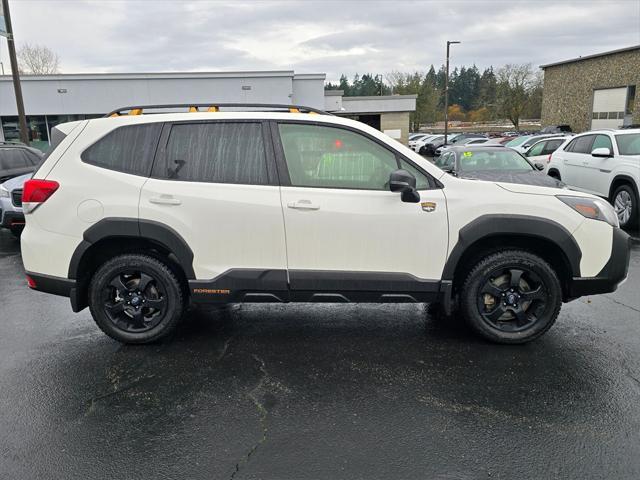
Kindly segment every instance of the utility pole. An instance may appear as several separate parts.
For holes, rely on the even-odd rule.
[[[2,4],[5,22],[9,54],[16,101],[19,120],[19,131],[21,141],[27,145],[29,145],[29,139],[23,100],[17,61],[16,52],[8,0],[2,0]]]
[[[447,145],[448,131],[448,93],[449,89],[448,85],[449,81],[449,60],[450,44],[460,44],[460,41],[447,41],[446,56],[446,64],[445,87],[445,120],[444,141],[444,145]]]

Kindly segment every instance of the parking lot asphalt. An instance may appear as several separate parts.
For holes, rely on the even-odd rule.
[[[24,283],[18,241],[0,231],[0,479],[325,479],[640,478],[640,244],[634,244],[629,279],[615,294],[584,298],[565,305],[554,328],[537,342],[523,346],[497,346],[475,338],[459,321],[429,318],[424,305],[247,305],[191,313],[171,340],[151,346],[122,346],[100,333],[86,310],[73,315],[67,299],[29,291]]]

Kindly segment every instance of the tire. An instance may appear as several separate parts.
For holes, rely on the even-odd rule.
[[[627,229],[633,229],[639,226],[640,211],[638,197],[632,186],[628,184],[624,184],[615,189],[611,199],[611,203],[616,211],[621,227]]]
[[[560,311],[562,300],[562,289],[556,273],[548,263],[538,256],[528,252],[519,250],[508,250],[487,256],[476,264],[468,275],[460,292],[461,312],[472,329],[486,339],[496,343],[509,344],[520,344],[529,342],[543,335],[554,323]]]
[[[163,262],[153,257],[142,254],[123,254],[107,261],[97,269],[90,282],[88,295],[90,311],[98,327],[106,334],[118,341],[128,344],[141,344],[153,342],[167,336],[175,329],[183,314],[185,307],[184,297],[180,282],[172,270]]]

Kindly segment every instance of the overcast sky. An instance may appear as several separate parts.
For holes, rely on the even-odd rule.
[[[537,65],[633,45],[640,44],[640,0],[593,1],[531,0],[486,1],[466,0],[444,1],[332,1],[322,1],[102,0],[10,0],[16,43],[44,44],[59,54],[61,73],[94,72],[225,71],[240,70],[292,69],[300,73],[326,73],[329,81],[337,79],[342,72],[351,76],[355,73],[425,70],[431,64],[439,65],[444,62],[446,39],[459,40],[463,43],[452,47],[452,65],[499,66],[508,63],[530,63]],[[6,40],[0,36],[0,60],[8,71]]]

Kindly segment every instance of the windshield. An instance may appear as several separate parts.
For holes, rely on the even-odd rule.
[[[507,147],[513,147],[518,146],[522,144],[530,138],[530,136],[523,136],[515,138],[507,143],[506,144]]]
[[[528,172],[534,170],[529,162],[516,152],[509,150],[493,151],[495,150],[485,150],[479,151],[466,151],[460,154],[459,159],[459,171],[480,171],[507,170],[513,172]]]
[[[619,153],[622,155],[640,155],[640,132],[635,134],[624,134],[615,136],[618,147]]]

